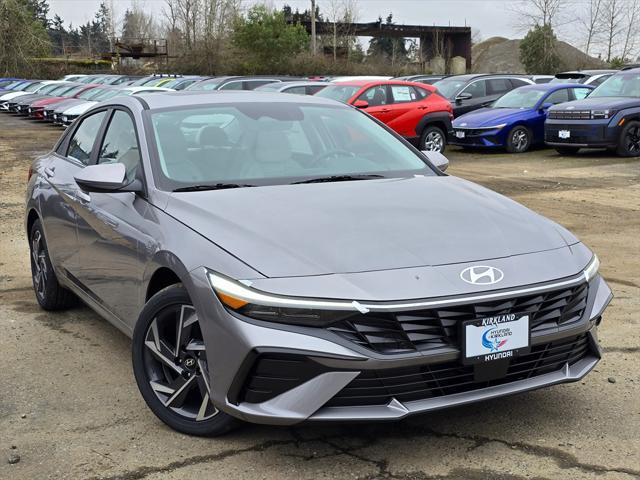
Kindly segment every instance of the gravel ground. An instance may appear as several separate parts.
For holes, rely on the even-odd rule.
[[[640,479],[640,202],[640,161],[608,157],[596,151],[573,158],[559,157],[554,151],[542,150],[518,156],[450,151],[451,173],[478,182],[511,197],[568,227],[600,255],[602,271],[616,295],[600,328],[600,338],[607,355],[584,381],[417,417],[396,424],[307,426],[280,428],[249,425],[220,439],[191,438],[171,431],[152,416],[137,391],[131,369],[129,340],[86,307],[52,315],[39,310],[31,289],[27,244],[23,230],[23,196],[30,158],[50,148],[60,133],[57,129],[0,114],[0,344],[0,479],[175,479],[182,478],[267,479],[505,479]]]

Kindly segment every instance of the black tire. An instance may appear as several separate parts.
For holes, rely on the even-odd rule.
[[[523,126],[516,126],[508,133],[506,149],[508,153],[523,153],[529,150],[532,143],[532,134],[530,130]]]
[[[419,149],[422,151],[436,151],[440,153],[444,153],[446,149],[446,136],[442,129],[436,126],[427,126],[423,131],[419,143]]]
[[[77,301],[77,297],[69,290],[61,286],[58,281],[51,263],[43,230],[40,219],[34,221],[29,233],[30,255],[30,260],[32,275],[32,281],[36,298],[42,309],[49,311],[53,311],[66,309],[74,305]]]
[[[197,319],[197,315],[186,290],[180,283],[163,289],[152,297],[143,308],[134,330],[132,348],[132,359],[134,375],[139,389],[146,403],[156,416],[174,430],[190,435],[199,436],[218,436],[228,432],[241,423],[237,419],[215,408],[209,400],[209,386],[208,369],[201,332]],[[156,345],[160,346],[160,351],[165,360],[161,360]],[[181,322],[182,327],[178,330],[176,322]],[[189,363],[193,364],[191,369],[186,368]]]
[[[559,154],[565,156],[570,156],[575,155],[579,152],[580,148],[576,147],[555,147],[555,149],[558,153]]]
[[[631,121],[626,124],[621,133],[616,153],[621,156],[626,157],[636,157],[640,156],[640,121]]]

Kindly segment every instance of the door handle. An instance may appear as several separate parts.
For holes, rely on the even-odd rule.
[[[391,109],[382,109],[381,111],[382,113],[386,113],[391,111]]]
[[[91,200],[91,196],[87,193],[86,193],[81,190],[77,190],[76,193],[76,198],[80,201],[85,203],[89,203]]]
[[[53,177],[55,174],[55,167],[45,167],[44,170],[45,175],[49,178]]]

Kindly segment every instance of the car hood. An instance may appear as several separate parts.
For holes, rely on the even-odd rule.
[[[507,109],[484,108],[465,114],[454,120],[453,125],[455,127],[470,128],[492,126],[498,125],[509,122],[522,115],[527,110],[511,108]]]
[[[28,92],[18,91],[20,92],[15,92],[5,93],[4,95],[0,96],[0,100],[6,101],[23,96],[31,94]]]
[[[561,227],[501,195],[456,177],[439,177],[434,176],[315,184],[271,186],[170,194],[166,212],[267,277],[288,277],[360,272],[449,264],[492,259],[562,248],[579,241]]]
[[[82,114],[98,103],[99,102],[86,101],[78,105],[75,105],[64,111],[63,114],[68,115],[80,115]]]
[[[571,110],[609,109],[615,110],[628,107],[632,105],[640,106],[640,98],[634,97],[594,97],[570,102],[551,107],[550,110],[558,111]]]
[[[60,102],[55,104],[53,107],[55,112],[61,112],[75,106],[82,104],[86,102],[86,100],[82,99],[77,99],[73,98],[71,99],[66,99]]]

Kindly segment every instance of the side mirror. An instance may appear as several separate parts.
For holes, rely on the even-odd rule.
[[[75,181],[82,190],[86,192],[93,192],[106,193],[120,191],[132,191],[137,190],[133,184],[138,182],[134,181],[130,185],[126,178],[126,169],[124,165],[120,163],[104,163],[106,164],[91,165],[84,168],[74,176]]]
[[[356,100],[354,103],[355,108],[364,109],[369,107],[369,103],[367,101],[363,100]]]
[[[422,151],[422,152],[432,164],[436,167],[441,171],[444,172],[448,169],[449,163],[448,158],[441,153],[432,151]]]
[[[455,97],[455,101],[458,103],[463,102],[461,101],[469,100],[473,98],[473,96],[472,94],[467,92],[464,92]]]

